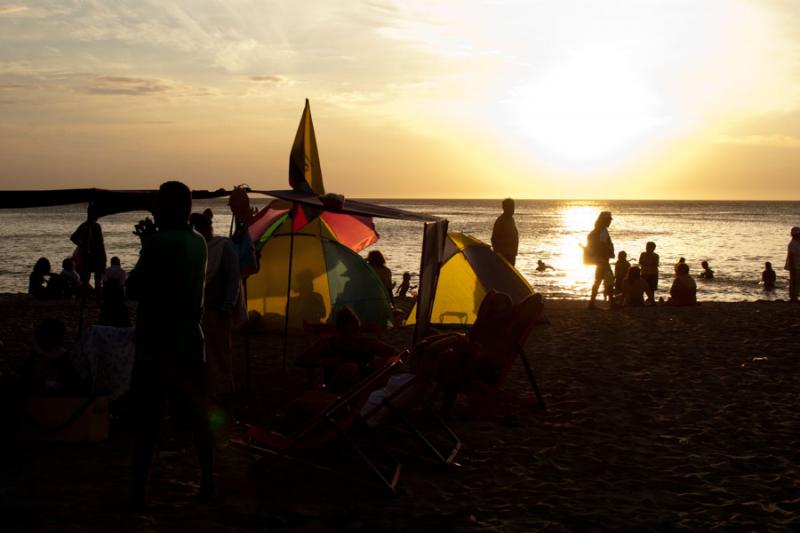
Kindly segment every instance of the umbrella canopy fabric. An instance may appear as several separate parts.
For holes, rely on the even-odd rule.
[[[371,217],[322,211],[318,217],[300,227],[289,220],[291,204],[278,200],[271,203],[256,214],[248,228],[251,239],[259,250],[274,234],[287,234],[293,225],[295,233],[300,233],[321,236],[339,242],[354,251],[359,252],[377,241],[379,237]]]
[[[441,268],[432,307],[431,324],[450,326],[468,326],[474,323],[480,305],[488,291],[492,289],[508,294],[515,304],[534,292],[532,287],[516,269],[501,256],[492,251],[487,244],[471,236],[460,233],[452,232],[447,235]],[[410,314],[407,324],[415,324],[416,305]]]
[[[287,297],[289,293],[288,329],[295,332],[303,331],[305,324],[312,325],[329,322],[343,305],[350,307],[364,324],[376,324],[384,328],[391,323],[391,310],[388,293],[374,271],[357,253],[334,241],[313,234],[274,234],[264,245],[261,251],[260,271],[248,278],[247,305],[249,313],[257,313],[265,329],[272,331],[282,331],[285,325]]]

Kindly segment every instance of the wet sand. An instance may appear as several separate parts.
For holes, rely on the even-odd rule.
[[[24,444],[3,439],[0,467],[0,510],[3,530],[50,531],[175,530],[364,531],[703,530],[797,530],[800,526],[800,385],[798,356],[800,306],[782,302],[710,303],[694,308],[650,308],[616,311],[586,311],[585,302],[546,301],[548,324],[537,327],[526,347],[548,407],[543,413],[498,409],[479,421],[454,421],[452,426],[465,442],[459,468],[449,471],[419,460],[405,460],[399,497],[391,498],[374,489],[269,459],[263,460],[221,444],[216,472],[219,496],[212,504],[195,502],[197,472],[193,454],[184,450],[187,439],[166,429],[151,483],[152,507],[141,516],[126,513],[130,439],[122,419],[114,419],[108,442],[84,445]],[[251,389],[249,399],[241,388],[228,423],[228,435],[240,430],[232,420],[264,419],[303,386],[305,376],[291,365],[282,373],[280,336],[251,337]],[[77,304],[32,302],[25,296],[0,295],[0,371],[8,372],[26,355],[35,323],[44,316],[63,316],[74,334]],[[526,391],[526,377],[520,365],[514,366],[507,389]],[[244,337],[236,336],[238,383],[244,383]],[[403,329],[386,337],[400,348],[407,346],[411,334]],[[290,341],[290,358],[311,341],[307,337]]]

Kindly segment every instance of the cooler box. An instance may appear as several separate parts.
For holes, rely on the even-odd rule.
[[[32,396],[25,400],[20,425],[20,438],[26,440],[54,442],[99,442],[107,439],[109,432],[109,409],[110,397],[106,395],[92,396]]]

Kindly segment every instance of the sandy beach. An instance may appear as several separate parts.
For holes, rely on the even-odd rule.
[[[413,458],[404,461],[399,497],[390,498],[374,489],[270,459],[261,460],[221,443],[216,470],[219,498],[209,505],[195,501],[197,471],[193,453],[184,451],[185,438],[166,430],[151,481],[152,507],[143,515],[126,513],[130,440],[123,418],[114,417],[109,441],[83,445],[33,444],[4,440],[0,464],[0,512],[5,516],[4,531],[157,531],[210,529],[224,531],[434,531],[765,530],[800,529],[800,427],[797,348],[800,331],[800,306],[779,302],[707,303],[695,308],[651,308],[589,311],[581,301],[546,301],[548,324],[536,328],[526,347],[548,407],[544,412],[497,410],[478,421],[454,420],[452,426],[466,444],[452,472]],[[252,375],[249,398],[241,386],[226,431],[234,436],[242,427],[233,422],[267,418],[304,386],[304,374],[291,365],[282,373],[280,336],[250,337]],[[68,324],[68,342],[74,342],[78,304],[33,301],[23,294],[0,296],[0,371],[8,373],[26,356],[36,322],[46,316],[60,317]],[[237,335],[235,363],[239,384],[244,384],[244,338]],[[515,365],[507,389],[524,392],[527,384],[521,365]],[[387,340],[401,349],[409,346],[410,330],[389,333]],[[290,359],[313,339],[293,338],[289,344]],[[87,322],[94,320],[98,310],[90,307]]]

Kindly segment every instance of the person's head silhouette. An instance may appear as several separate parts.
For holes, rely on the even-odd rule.
[[[598,216],[595,223],[595,228],[601,228],[599,227],[607,228],[609,227],[613,219],[610,211],[602,211]]]
[[[510,198],[507,198],[502,201],[502,206],[504,214],[509,215],[513,215],[515,211],[515,205],[514,200]]]
[[[192,201],[191,190],[183,183],[176,181],[169,181],[162,184],[159,189],[156,199],[156,203],[154,210],[155,223],[160,228],[185,225],[189,222],[189,218],[191,213]]]

